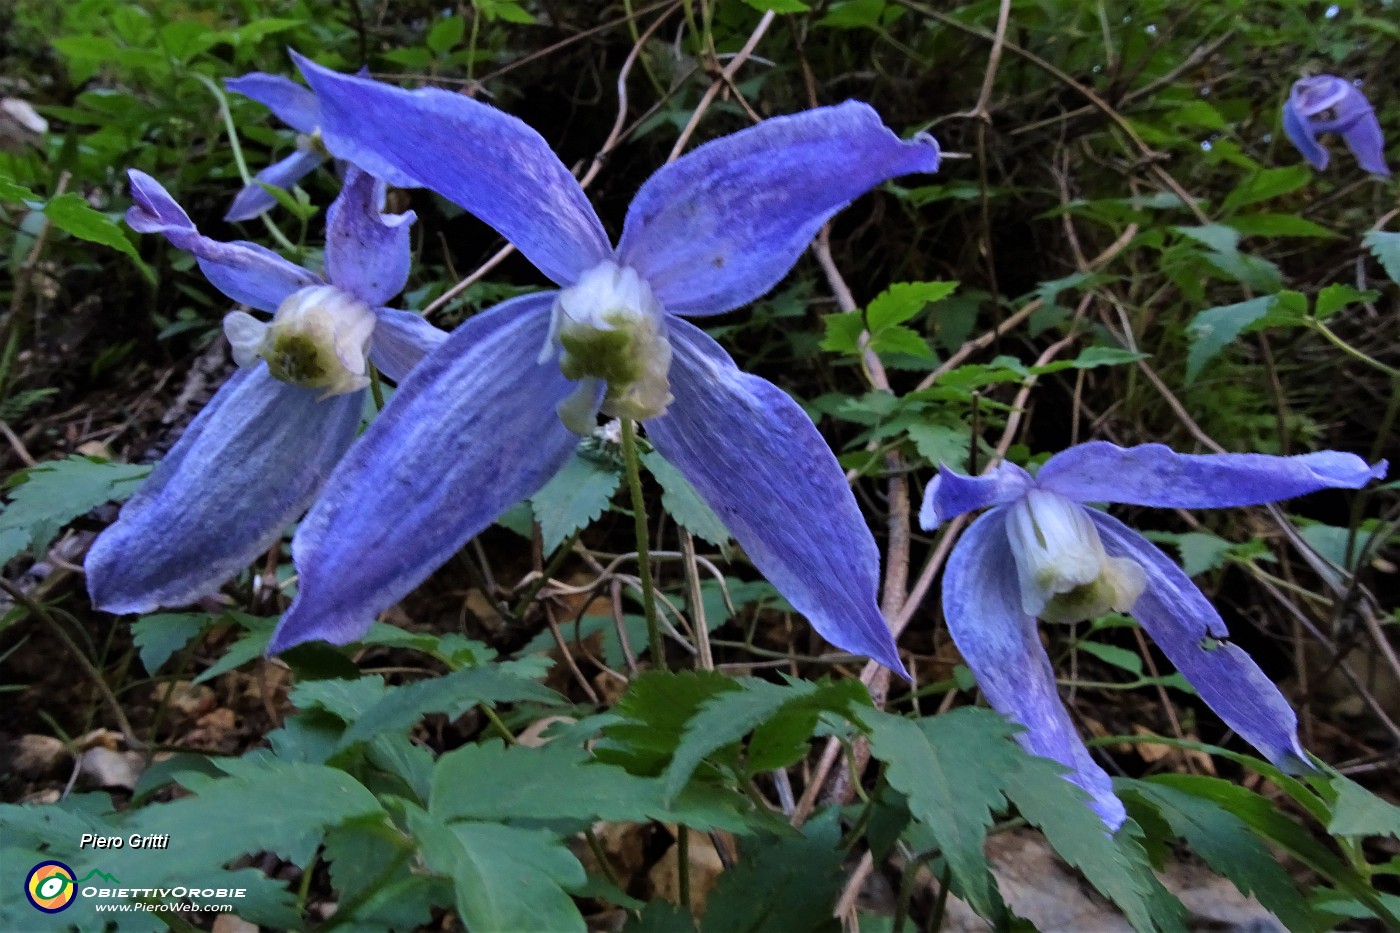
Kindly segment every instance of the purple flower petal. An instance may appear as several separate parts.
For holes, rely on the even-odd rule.
[[[618,251],[621,262],[636,269],[648,281],[667,311],[689,315],[714,315],[747,303],[771,289],[790,269],[824,223],[850,201],[886,179],[911,172],[932,172],[939,166],[939,147],[930,137],[902,143],[869,106],[853,101],[773,119],[706,144],[657,172],[640,189],[629,210]]]
[[[147,174],[130,169],[131,193],[135,205],[128,210],[126,217],[128,224],[140,233],[162,233],[172,244],[195,255],[206,278],[229,298],[263,311],[273,312],[289,294],[307,286],[324,284],[320,278],[263,247],[247,242],[220,242],[201,235],[189,217],[162,186]]]
[[[1363,94],[1350,82],[1332,75],[1320,75],[1295,81],[1284,107],[1283,122],[1285,132],[1308,161],[1321,171],[1328,165],[1328,153],[1316,140],[1320,132],[1339,133],[1364,170],[1387,176],[1391,173],[1384,159],[1384,142],[1379,124],[1373,109]]]
[[[322,102],[324,140],[333,153],[394,184],[390,171],[405,174],[448,198],[496,229],[553,281],[567,287],[583,272],[613,255],[605,231],[578,183],[537,132],[513,116],[459,94],[433,88],[407,91],[372,80],[341,75],[292,54]]]
[[[990,471],[978,476],[967,476],[942,467],[927,489],[920,511],[920,524],[926,530],[933,530],[945,521],[967,512],[1012,501],[1021,497],[1035,482],[1025,470],[1014,464],[1003,462]]]
[[[331,283],[372,306],[382,305],[402,290],[408,278],[411,259],[410,226],[417,217],[412,211],[401,214],[382,214],[387,185],[353,166],[349,166],[340,194],[328,209],[325,254],[326,273]]]
[[[325,157],[319,153],[298,149],[291,155],[258,172],[255,176],[255,181],[245,186],[235,197],[223,219],[228,222],[240,222],[250,220],[276,206],[278,200],[258,183],[260,181],[278,188],[289,189],[322,163]]]
[[[1157,507],[1212,508],[1268,503],[1328,488],[1359,488],[1371,480],[1385,477],[1387,464],[1383,461],[1371,467],[1354,454],[1328,451],[1285,457],[1256,454],[1179,454],[1160,443],[1125,448],[1097,440],[1072,447],[1051,457],[1036,476],[1036,485],[1081,502],[1108,502]]]
[[[266,106],[284,123],[301,133],[312,134],[320,125],[320,109],[314,94],[306,88],[285,77],[258,72],[254,72],[237,78],[226,79],[224,83],[227,89],[252,99]]]
[[[1312,769],[1298,740],[1296,715],[1276,687],[1241,648],[1222,640],[1229,636],[1222,618],[1181,569],[1143,537],[1109,515],[1089,509],[1108,555],[1134,560],[1146,573],[1146,587],[1131,612],[1160,648],[1224,722],[1278,766],[1292,771]]]
[[[209,593],[263,553],[308,506],[356,434],[363,403],[363,391],[317,400],[317,392],[276,381],[261,363],[256,368],[239,370],[215,395],[123,509],[117,522],[97,537],[86,558],[88,589],[95,607],[114,613],[148,612],[160,606],[181,606]]]
[[[1291,97],[1283,105],[1282,120],[1284,133],[1310,164],[1319,171],[1326,169],[1330,159],[1330,154],[1317,140],[1317,134],[1309,120],[1299,113]]]
[[[942,587],[944,615],[951,635],[992,708],[1027,728],[1017,738],[1028,752],[1057,761],[1071,770],[1065,777],[1088,792],[1091,807],[1112,832],[1126,820],[1125,808],[1114,794],[1109,776],[1090,756],[1059,697],[1053,669],[1038,636],[1034,619],[1021,611],[1017,574],[1007,535],[1005,509],[999,507],[978,518],[960,537],[948,560]]]
[[[406,378],[393,398],[339,466],[293,540],[293,555],[300,575],[298,596],[276,630],[268,651],[275,653],[314,638],[342,644],[363,634],[378,614],[409,592],[512,504],[534,494],[561,468],[578,444],[578,437],[563,427],[554,409],[575,387],[561,374],[557,360],[535,362],[547,336],[554,292],[516,298],[465,322]]]
[[[836,459],[808,417],[792,399],[771,383],[738,370],[725,351],[702,331],[679,318],[668,321],[673,351],[670,377],[674,400],[666,415],[646,422],[647,432],[658,451],[680,471],[727,526],[755,566],[825,639],[843,649],[873,658],[898,673],[905,673],[895,643],[877,605],[878,551]]]
[[[387,308],[379,308],[375,311],[376,323],[371,342],[370,358],[376,367],[399,384],[423,358],[437,348],[448,336],[447,332],[435,327],[418,314]]]

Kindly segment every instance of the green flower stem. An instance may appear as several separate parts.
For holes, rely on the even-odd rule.
[[[622,449],[626,475],[634,516],[638,566],[638,574],[641,584],[645,616],[653,664],[660,669],[666,669],[665,654],[657,614],[655,590],[651,572],[648,539],[648,526],[640,477],[639,460],[634,423],[625,417],[621,422]]]
[[[1347,343],[1321,321],[1313,320],[1311,326],[1316,331],[1335,346],[1355,359],[1372,367],[1394,379],[1400,378],[1400,371],[1377,360]]]
[[[192,76],[206,87],[216,99],[229,138],[231,150],[236,166],[245,185],[253,184],[253,180],[241,151],[236,128],[223,90],[212,79],[196,72],[191,72]],[[261,218],[270,234],[286,250],[298,256],[300,251],[264,213]]]

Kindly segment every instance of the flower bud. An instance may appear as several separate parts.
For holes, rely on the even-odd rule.
[[[644,420],[662,415],[672,400],[668,378],[672,350],[665,335],[662,309],[647,283],[632,269],[606,261],[584,273],[575,285],[560,292],[554,303],[551,340],[542,353],[542,359],[551,355],[555,340],[562,349],[560,364],[564,376],[588,384],[590,380],[600,380],[606,385],[601,410],[610,416]],[[571,420],[581,425],[577,410]]]
[[[270,323],[263,323],[245,312],[235,311],[225,317],[224,328],[236,362],[243,367],[255,365],[258,358],[266,361],[271,376],[283,382],[322,391],[321,398],[358,391],[368,385],[368,345],[376,320],[373,311],[365,304],[331,285],[306,287],[294,293],[282,302]]]
[[[1055,492],[1033,488],[1008,509],[1007,529],[1020,583],[1023,611],[1051,622],[1073,622],[1091,619],[1110,610],[1129,612],[1146,585],[1143,569],[1131,559],[1109,557],[1085,507]]]

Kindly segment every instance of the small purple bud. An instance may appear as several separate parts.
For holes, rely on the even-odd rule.
[[[1288,137],[1310,163],[1319,170],[1326,169],[1330,154],[1317,140],[1318,133],[1337,132],[1357,159],[1359,165],[1366,171],[1387,176],[1391,174],[1384,157],[1384,142],[1375,112],[1363,94],[1350,82],[1332,75],[1319,75],[1295,81],[1283,109],[1283,128]]]

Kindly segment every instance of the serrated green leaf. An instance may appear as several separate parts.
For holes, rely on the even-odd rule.
[[[1400,808],[1382,799],[1342,774],[1332,777],[1332,787],[1337,793],[1337,798],[1327,830],[1330,834],[1351,837],[1359,837],[1387,835],[1400,839]]]
[[[1122,779],[1114,785],[1129,803],[1134,796],[1147,800],[1167,823],[1172,833],[1181,838],[1214,870],[1231,881],[1246,896],[1253,894],[1269,910],[1281,920],[1287,929],[1296,933],[1321,932],[1328,927],[1311,911],[1297,886],[1273,855],[1238,817],[1216,803],[1165,785]]]
[[[618,701],[613,711],[618,718],[604,728],[604,738],[595,743],[594,750],[600,760],[621,765],[633,774],[659,775],[678,745],[685,725],[706,700],[722,693],[742,689],[733,679],[711,671],[690,671],[679,673],[648,671],[632,679],[626,692]]]
[[[1092,655],[1109,664],[1139,676],[1143,673],[1143,661],[1139,654],[1119,647],[1091,641],[1080,641],[1075,644],[1078,649]]]
[[[1275,803],[1258,794],[1228,782],[1199,775],[1163,774],[1146,779],[1149,783],[1165,785],[1214,801],[1245,823],[1256,833],[1276,844],[1306,866],[1363,903],[1385,922],[1400,929],[1400,916],[1390,913],[1369,883],[1315,838],[1311,831],[1286,815]],[[1276,772],[1268,776],[1278,780],[1277,770],[1261,764],[1254,766],[1256,770]],[[1237,760],[1246,756],[1229,755]]]
[[[109,501],[123,501],[134,493],[151,467],[112,462],[75,455],[64,460],[41,463],[21,474],[17,484],[12,478],[9,500],[0,516],[0,539],[10,546],[0,552],[0,565],[27,548],[37,555],[43,553],[59,530],[70,521]],[[16,547],[22,536],[24,543]]]
[[[426,38],[426,44],[431,51],[441,54],[450,50],[461,41],[465,33],[465,22],[462,16],[453,15],[437,20],[431,27]]]
[[[352,723],[384,698],[387,688],[381,676],[361,676],[353,679],[322,679],[298,683],[290,693],[289,699],[299,710],[320,709],[337,717],[347,724]]]
[[[1308,166],[1302,163],[1281,168],[1262,169],[1245,180],[1226,197],[1221,206],[1222,213],[1229,214],[1243,207],[1289,193],[1309,183],[1312,173]]]
[[[678,794],[706,756],[728,745],[736,743],[749,733],[769,724],[761,736],[756,733],[749,752],[754,759],[745,769],[750,773],[783,767],[802,757],[819,713],[827,710],[844,714],[854,705],[868,705],[868,693],[856,682],[840,681],[819,686],[805,681],[777,684],[751,678],[735,680],[739,689],[720,693],[703,701],[693,717],[686,722],[680,741],[664,774],[665,791],[668,799]]]
[[[1146,358],[1146,354],[1129,350],[1125,348],[1102,346],[1091,346],[1081,351],[1071,363],[1071,367],[1075,369],[1090,369],[1102,366],[1127,364]]]
[[[1017,728],[992,712],[965,707],[945,714],[916,721],[871,710],[860,715],[870,730],[872,755],[886,763],[886,781],[907,798],[910,813],[934,833],[960,893],[981,916],[997,923],[1008,914],[992,876],[983,849],[993,813],[1006,806],[1001,784],[1005,773],[1016,768],[1019,750],[1010,739]]]
[[[337,913],[349,912],[352,929],[374,928],[389,931],[410,931],[420,929],[430,921],[432,906],[449,906],[452,900],[450,887],[437,879],[413,872],[412,849],[398,832],[381,821],[357,820],[333,828],[326,834],[324,856],[329,861],[332,885],[341,894]]]
[[[1315,302],[1314,315],[1319,319],[1324,320],[1343,308],[1352,305],[1375,300],[1380,294],[1373,290],[1362,291],[1344,284],[1333,284],[1325,287],[1319,292]]]
[[[825,335],[819,344],[820,348],[827,351],[854,355],[858,353],[860,336],[865,329],[864,319],[859,312],[838,312],[823,316]]]
[[[582,865],[553,832],[487,823],[460,823],[447,827],[423,812],[409,808],[407,814],[408,825],[419,842],[423,860],[431,870],[452,879],[457,909],[465,926],[474,933],[518,933],[538,930],[553,933],[584,933],[586,924],[566,889],[585,884],[587,876]]]
[[[1228,225],[1244,236],[1301,237],[1335,239],[1338,235],[1314,222],[1294,214],[1282,214],[1263,213],[1232,217]]]
[[[216,617],[201,613],[174,613],[144,616],[131,624],[131,634],[147,673],[153,674],[177,651],[184,647],[215,621]]]
[[[383,731],[406,729],[427,713],[445,713],[454,719],[480,703],[526,702],[557,703],[562,699],[553,690],[496,666],[470,668],[411,684],[390,688],[383,698],[368,708],[351,725],[341,740],[342,747],[364,741]]]
[[[246,630],[246,634],[228,648],[219,660],[194,678],[193,683],[203,683],[264,655],[278,620],[274,618],[257,618],[239,614],[235,616]]]
[[[1363,238],[1362,244],[1373,253],[1392,282],[1400,284],[1400,233],[1383,231],[1370,231]]]
[[[479,0],[478,6],[489,21],[499,19],[507,22],[525,25],[533,24],[537,21],[529,12],[513,0]]]
[[[142,270],[150,276],[149,270],[141,260],[135,247],[125,234],[120,226],[108,216],[92,207],[85,198],[73,193],[63,193],[49,200],[44,208],[44,212],[55,226],[76,237],[116,249],[132,258]]]
[[[1197,226],[1178,226],[1173,228],[1178,232],[1217,252],[1230,253],[1237,251],[1240,239],[1239,232],[1226,224],[1209,224]]]
[[[8,176],[0,176],[0,201],[19,202],[37,202],[42,200],[40,196],[27,187],[16,182]]]
[[[1186,382],[1194,382],[1204,365],[1220,353],[1245,327],[1263,317],[1274,305],[1277,299],[1276,295],[1266,295],[1248,301],[1208,309],[1198,313],[1187,326],[1187,332],[1191,342],[1187,357]]]
[[[935,466],[950,466],[965,472],[972,439],[970,429],[965,426],[954,426],[917,422],[906,426],[905,431],[914,444],[920,456]]]
[[[642,463],[661,487],[663,492],[662,503],[667,512],[676,522],[696,536],[718,547],[729,540],[729,532],[720,518],[703,500],[681,473],[653,449],[640,455]]]
[[[666,803],[659,779],[634,775],[596,759],[583,750],[560,739],[535,748],[518,745],[506,746],[494,740],[461,748],[443,755],[431,771],[430,812],[439,820],[565,820],[625,822],[680,822],[702,831],[712,829],[744,831],[746,802],[737,793],[697,788]]]
[[[1232,543],[1207,532],[1190,532],[1182,533],[1160,532],[1149,532],[1146,536],[1153,541],[1173,544],[1180,555],[1184,573],[1193,577],[1211,570],[1219,569],[1225,562],[1227,556],[1233,547]]]
[[[1179,901],[1157,880],[1141,841],[1141,830],[1129,820],[1111,836],[1088,805],[1088,795],[1082,788],[1064,779],[1065,767],[1057,762],[1021,752],[1015,765],[1004,773],[1006,795],[1029,822],[1041,830],[1052,847],[1069,864],[1080,870],[1096,889],[1115,903],[1137,931],[1185,931],[1186,912]]]
[[[197,853],[200,859],[221,863],[248,853],[274,852],[299,865],[306,866],[328,828],[352,819],[374,819],[387,817],[372,793],[346,772],[320,765],[282,762],[266,755],[217,762],[224,775],[216,778],[194,772],[182,772],[178,781],[194,794],[166,804],[149,806],[134,813],[128,821],[131,833],[168,833],[181,840],[182,851]]]
[[[834,933],[842,928],[840,922],[831,913],[841,889],[843,852],[839,847],[840,827],[833,810],[805,823],[799,834],[778,838],[742,839],[736,866],[724,872],[706,901],[706,911],[701,927],[702,933],[788,933],[794,931]]]
[[[529,502],[540,525],[545,555],[553,553],[570,535],[586,527],[598,518],[607,507],[622,478],[618,465],[579,448],[565,465]]]
[[[871,349],[880,354],[907,354],[921,360],[933,361],[934,357],[932,350],[924,337],[912,329],[901,325],[889,325],[881,329],[872,336],[870,344]]]
[[[928,304],[947,298],[959,287],[957,282],[934,281],[897,283],[892,284],[869,303],[865,313],[865,320],[872,333],[877,333],[887,327],[905,323],[924,309]]]

